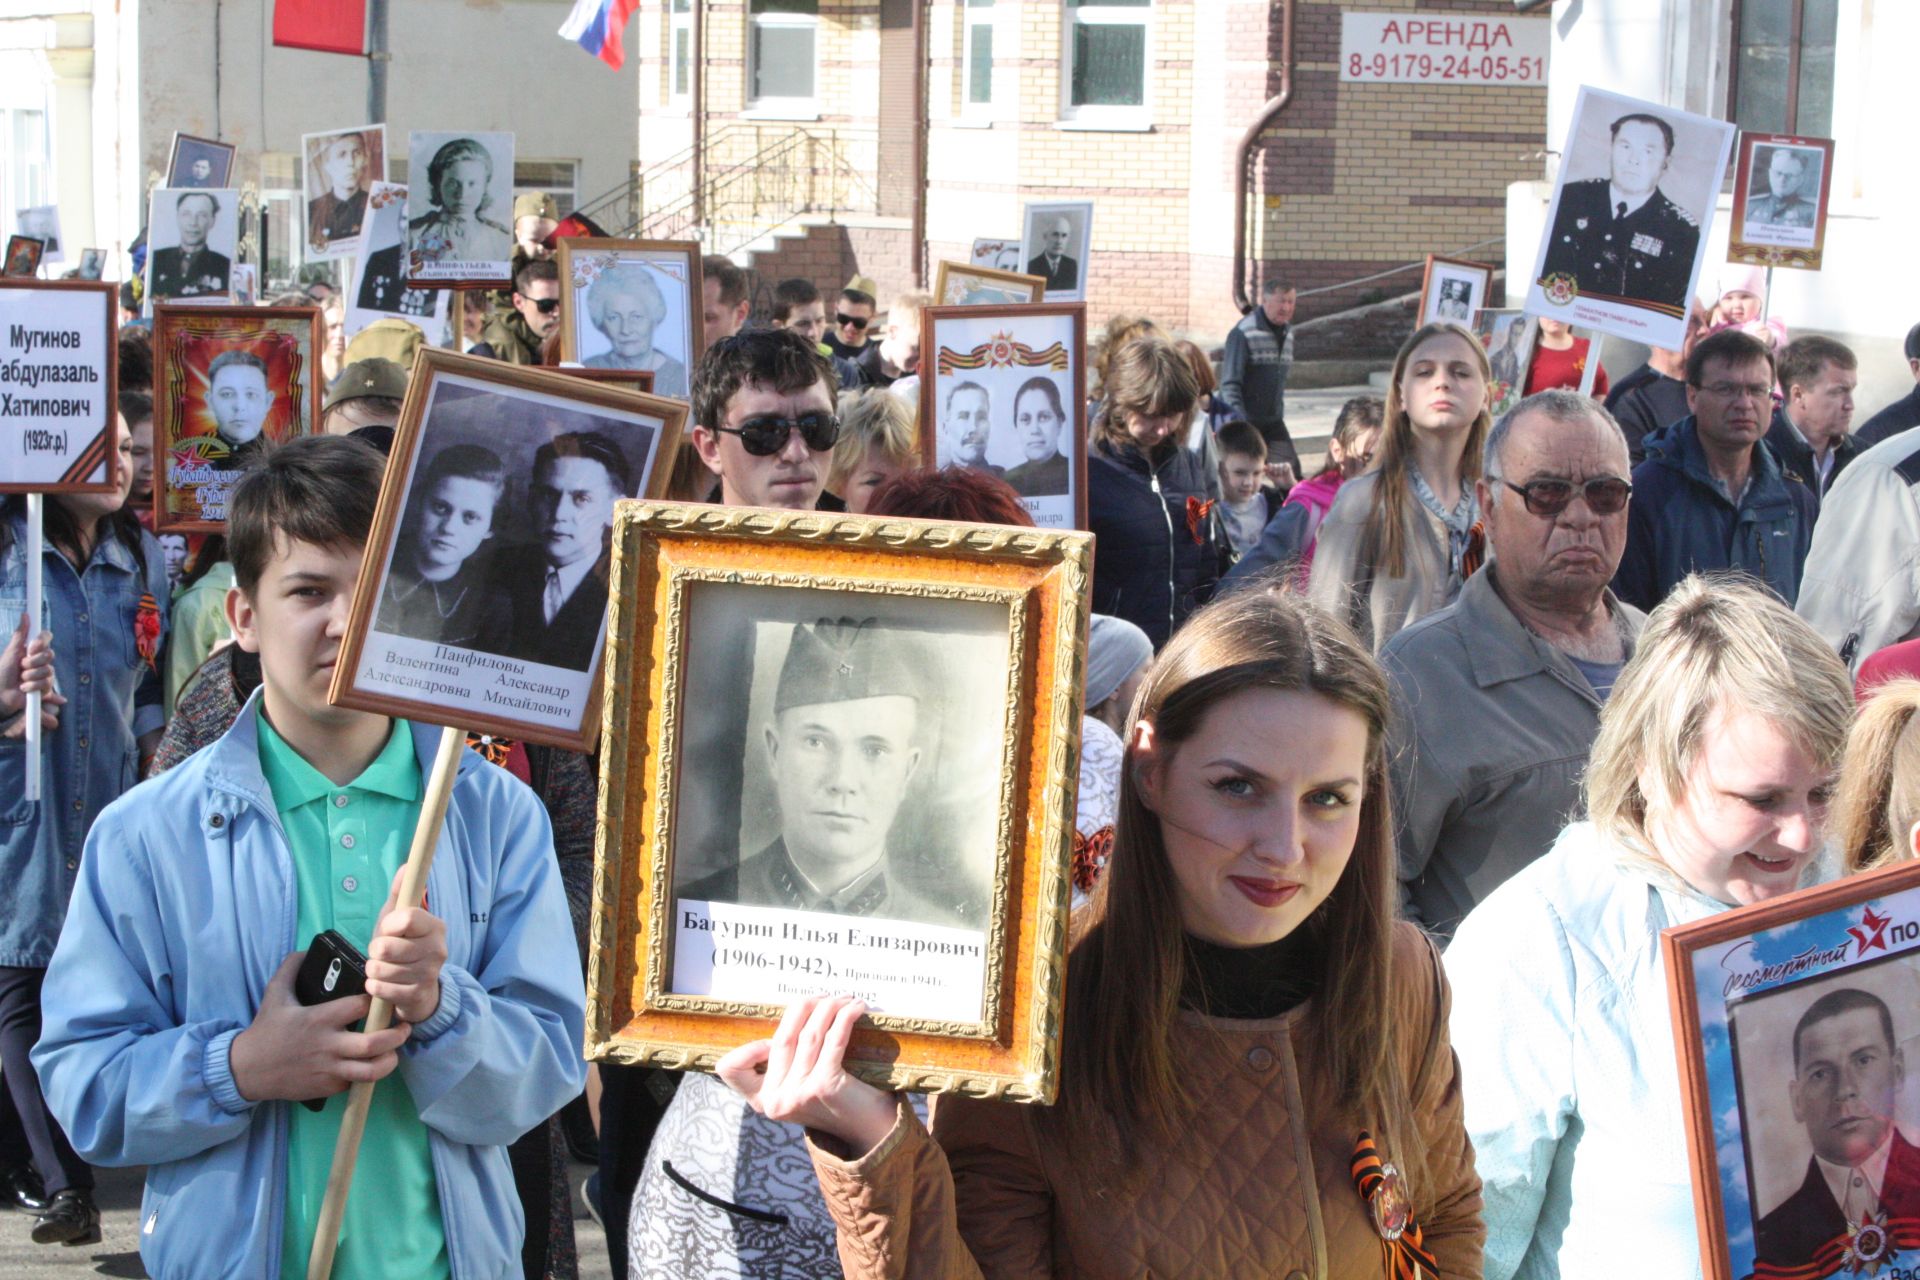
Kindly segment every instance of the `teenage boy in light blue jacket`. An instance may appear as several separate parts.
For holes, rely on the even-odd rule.
[[[149,1165],[139,1236],[144,1263],[154,1278],[303,1275],[348,1086],[378,1080],[333,1276],[496,1280],[519,1275],[523,1222],[505,1147],[582,1091],[584,994],[546,815],[526,786],[468,752],[461,761],[422,909],[397,910],[394,896],[440,731],[326,702],[380,482],[381,457],[362,442],[321,436],[284,445],[236,486],[228,532],[236,583],[227,607],[238,644],[260,657],[263,684],[222,739],[106,808],[93,828],[44,989],[45,1031],[32,1056],[52,1108],[83,1155],[98,1165]],[[303,1008],[293,997],[292,980],[311,937],[335,928],[367,954],[367,992],[394,1002],[395,1026],[375,1035],[353,1030],[369,1006],[365,995]],[[318,1113],[297,1101],[326,1097]]]

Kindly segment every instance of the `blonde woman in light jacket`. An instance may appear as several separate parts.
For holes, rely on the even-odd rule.
[[[1437,321],[1419,328],[1400,349],[1392,370],[1381,435],[1372,469],[1344,485],[1319,530],[1308,591],[1316,604],[1347,620],[1376,653],[1401,628],[1451,603],[1470,568],[1472,532],[1480,517],[1474,490],[1489,424],[1490,365],[1477,337],[1460,325]]]
[[[1487,1280],[1610,1280],[1624,1273],[1680,1280],[1701,1275],[1682,1109],[1659,938],[1660,930],[1780,895],[1823,876],[1827,808],[1853,705],[1846,673],[1831,649],[1768,591],[1734,580],[1695,576],[1683,580],[1652,615],[1603,712],[1586,783],[1590,820],[1570,825],[1548,853],[1489,896],[1465,919],[1445,957],[1455,997],[1451,1026],[1465,1081],[1467,1122],[1484,1188]]]

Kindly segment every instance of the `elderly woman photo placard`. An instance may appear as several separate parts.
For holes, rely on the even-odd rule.
[[[595,370],[651,371],[654,394],[683,399],[689,395],[689,368],[702,346],[702,308],[694,299],[699,290],[700,246],[694,242],[569,238],[558,242],[562,281],[561,358]]]
[[[409,193],[406,211],[407,280],[410,284],[448,287],[510,284],[513,239],[511,229],[514,135],[506,132],[444,132],[416,131],[409,133]]]

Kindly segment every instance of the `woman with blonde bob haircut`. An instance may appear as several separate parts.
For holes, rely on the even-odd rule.
[[[1834,841],[1841,853],[1842,869],[1848,874],[1875,869],[1920,856],[1920,716],[1920,680],[1897,679],[1875,686],[1859,710],[1848,739],[1832,821]]]
[[[1346,482],[1318,530],[1309,591],[1315,602],[1347,619],[1376,652],[1402,628],[1450,603],[1478,561],[1474,530],[1480,516],[1473,482],[1480,476],[1484,443],[1491,426],[1488,391],[1492,379],[1488,359],[1477,338],[1458,323],[1434,322],[1417,329],[1400,349],[1392,369],[1380,436],[1370,470]]]
[[[1109,868],[1072,930],[1060,1106],[1022,1106],[945,1094],[934,1101],[931,1137],[901,1098],[849,1078],[840,1066],[863,1004],[836,996],[792,1006],[775,1037],[729,1053],[717,1071],[764,1115],[806,1124],[849,1280],[908,1274],[920,1278],[1160,1275],[1209,1278],[1309,1273],[1339,1280],[1398,1275],[1479,1275],[1479,1194],[1461,1121],[1459,1080],[1445,1025],[1447,990],[1431,942],[1393,916],[1395,878],[1385,754],[1385,676],[1347,628],[1287,592],[1258,586],[1202,609],[1162,652],[1136,697]]]
[[[1445,959],[1456,995],[1451,1028],[1467,1081],[1466,1114],[1486,1198],[1488,1280],[1515,1276],[1614,1277],[1622,1270],[1622,1225],[1632,1224],[1632,1269],[1651,1276],[1698,1276],[1699,1257],[1660,931],[1781,895],[1822,876],[1827,809],[1853,706],[1847,671],[1828,645],[1772,593],[1745,578],[1694,577],[1685,578],[1653,612],[1603,711],[1585,782],[1588,819],[1567,826],[1550,851],[1487,897],[1462,923]]]
[[[842,428],[831,455],[826,489],[845,501],[850,512],[867,513],[875,493],[891,479],[917,466],[919,447],[914,406],[880,387],[841,394],[838,405]]]

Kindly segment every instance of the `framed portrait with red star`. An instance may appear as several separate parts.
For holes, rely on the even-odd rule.
[[[919,375],[919,418],[923,460],[930,466],[961,465],[990,474],[1013,487],[1038,527],[1056,529],[1086,528],[1087,420],[1085,382],[1086,317],[1084,303],[931,306],[923,309]]]
[[[1911,1055],[1920,1054],[1920,861],[1909,860],[1669,929],[1662,936],[1704,1275],[1710,1280],[1900,1274],[1920,1258],[1920,1082],[1906,1067]]]
[[[154,520],[158,532],[224,532],[230,491],[250,462],[276,445],[317,431],[323,377],[317,360],[322,343],[322,318],[318,307],[229,307],[161,303],[155,307],[155,429]]]

